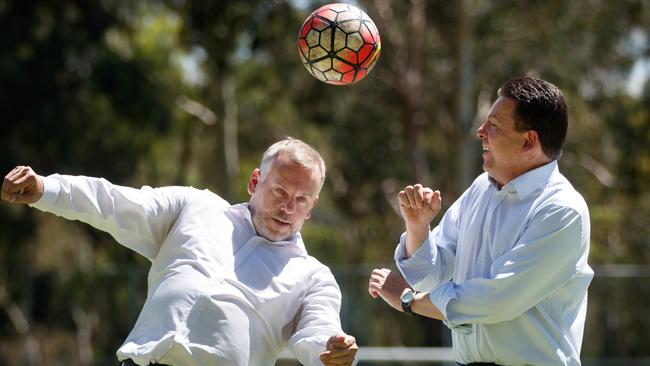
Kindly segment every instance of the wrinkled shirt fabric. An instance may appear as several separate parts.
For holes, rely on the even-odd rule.
[[[405,278],[416,290],[429,292],[429,298],[446,318],[445,324],[452,330],[453,348],[457,362],[465,364],[473,362],[492,362],[503,365],[581,365],[580,355],[587,305],[587,290],[594,274],[587,262],[589,249],[590,227],[588,208],[583,198],[559,171],[556,160],[517,177],[500,189],[484,172],[449,209],[425,241],[410,258],[405,258],[404,233],[395,251],[395,263]]]
[[[104,179],[79,176],[54,175],[44,178],[45,194],[33,207],[70,219],[82,221],[110,234],[120,243],[150,260],[147,297],[136,323],[117,353],[119,360],[130,358],[139,364],[160,363],[178,366],[203,365],[252,366],[273,365],[282,350],[287,346],[303,365],[322,365],[319,357],[329,337],[342,332],[339,318],[341,292],[330,270],[308,254],[299,233],[285,241],[271,242],[257,235],[252,222],[248,204],[231,205],[213,192],[188,187],[132,188],[115,185]]]

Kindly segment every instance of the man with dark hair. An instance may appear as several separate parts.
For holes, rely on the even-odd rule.
[[[441,193],[418,184],[408,186],[397,195],[406,229],[395,251],[395,260],[402,276],[384,268],[372,270],[368,290],[373,298],[381,297],[395,309],[442,320],[451,329],[456,360],[459,365],[581,365],[580,354],[587,304],[587,289],[594,274],[587,263],[590,229],[588,208],[583,198],[559,171],[557,161],[561,153],[567,130],[567,109],[562,92],[552,84],[540,79],[525,77],[508,81],[501,87],[484,123],[477,130],[476,135],[482,144],[484,171],[449,209],[432,232],[428,226],[441,209]]]
[[[329,268],[307,254],[300,232],[303,222],[309,218],[325,179],[325,164],[317,151],[302,141],[290,138],[272,144],[264,154],[260,167],[253,170],[248,183],[250,202],[232,205],[212,192],[188,187],[132,188],[114,185],[104,179],[63,175],[39,176],[30,167],[18,166],[5,177],[2,186],[2,199],[14,203],[25,203],[71,220],[80,220],[109,233],[121,244],[151,260],[147,297],[137,322],[117,354],[121,366],[148,365],[200,366],[209,365],[232,366],[272,366],[283,348],[288,347],[303,365],[350,365],[354,363],[357,347],[355,338],[342,332],[339,316],[342,294]]]

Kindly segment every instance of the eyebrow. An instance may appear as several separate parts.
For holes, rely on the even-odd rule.
[[[307,192],[299,191],[298,194],[298,196],[306,196],[313,197],[317,196],[317,193],[311,194]],[[282,189],[286,192],[288,191],[286,187],[280,183],[276,182],[273,187],[274,188],[280,187]]]

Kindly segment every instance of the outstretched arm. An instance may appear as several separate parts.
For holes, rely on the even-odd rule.
[[[35,173],[30,166],[17,166],[5,176],[2,184],[1,193],[2,199],[11,203],[18,203],[29,204],[34,203],[42,197],[44,190],[43,178]]]
[[[46,177],[38,176],[30,167],[17,167],[4,178],[2,189],[2,198],[10,202],[26,203],[42,211],[50,212],[70,220],[79,220],[110,234],[121,244],[153,260],[166,236],[189,197],[189,190],[183,187],[173,187],[153,188],[145,186],[139,189],[115,185],[104,179],[80,176],[53,175]]]

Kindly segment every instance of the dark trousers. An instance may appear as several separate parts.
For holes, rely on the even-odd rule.
[[[127,359],[120,362],[119,366],[142,366],[137,364],[132,360],[130,359]],[[171,366],[157,363],[150,363],[150,364],[146,366]]]
[[[478,363],[472,363],[466,364],[456,363],[457,366],[500,366],[494,363],[476,362]]]

